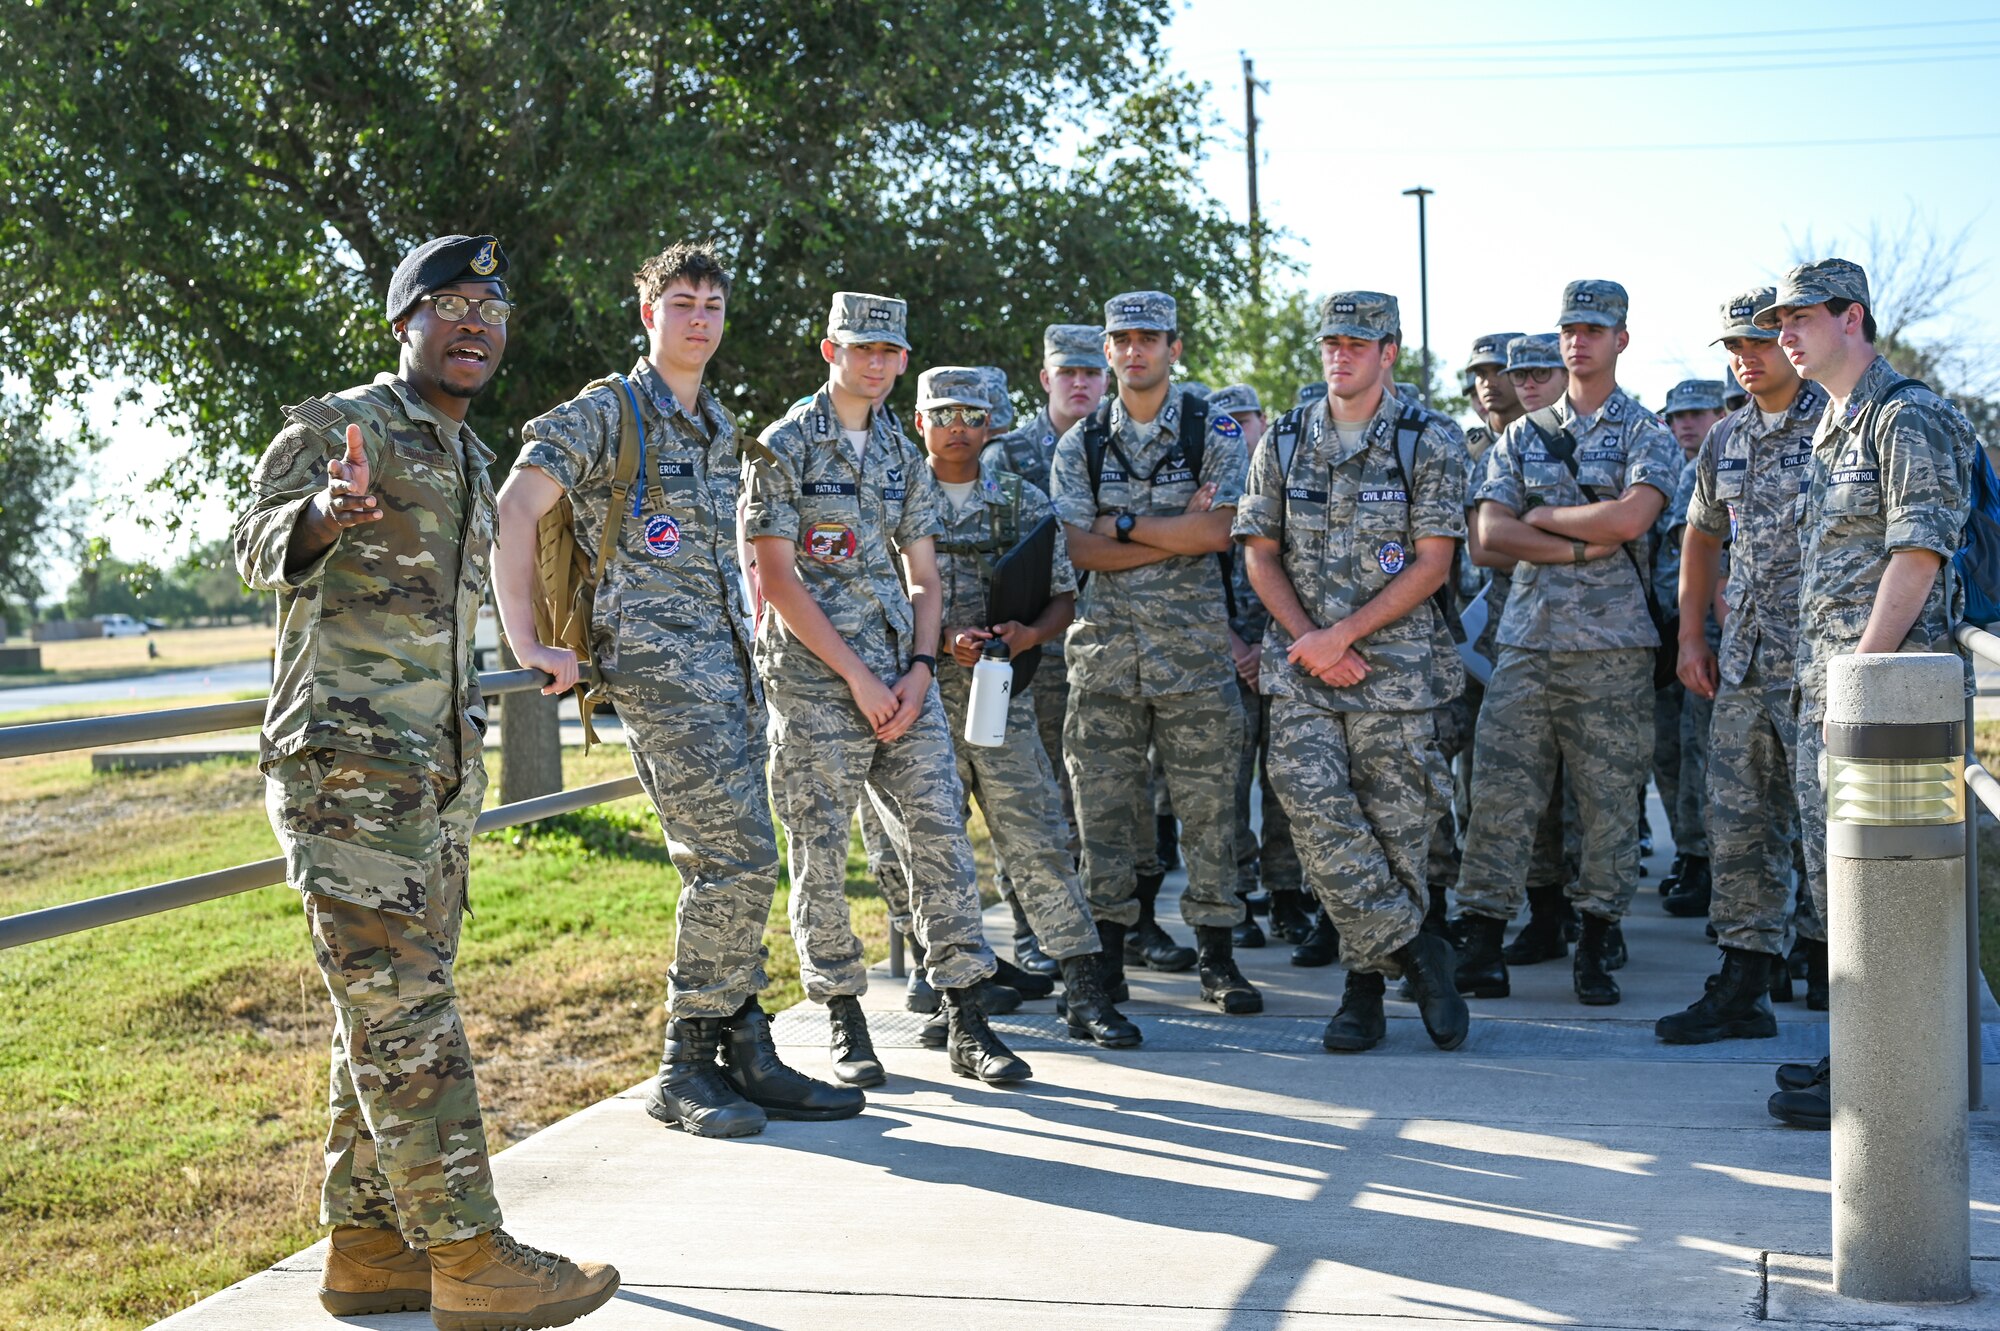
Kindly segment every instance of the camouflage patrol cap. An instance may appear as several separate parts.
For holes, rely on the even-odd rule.
[[[1577,280],[1569,283],[1564,289],[1560,316],[1556,322],[1558,327],[1578,323],[1615,327],[1625,322],[1629,307],[1629,295],[1621,284],[1607,280]]]
[[[1212,390],[1204,383],[1191,379],[1182,379],[1178,385],[1183,395],[1207,400],[1211,395]]]
[[[1507,371],[1535,369],[1565,369],[1561,358],[1559,337],[1555,334],[1517,336],[1508,343],[1506,366]]]
[[[1661,415],[1669,417],[1682,411],[1718,411],[1723,409],[1725,386],[1721,380],[1686,380],[1676,384],[1668,391]]]
[[[1005,371],[995,366],[981,366],[976,368],[978,374],[983,378],[986,390],[987,404],[992,414],[990,423],[996,431],[1003,432],[1012,428],[1017,417],[1008,391],[1008,384]]]
[[[886,342],[908,351],[911,347],[906,334],[907,306],[903,300],[875,294],[842,291],[833,294],[826,337],[842,347]]]
[[[1296,405],[1302,407],[1324,400],[1328,394],[1328,387],[1323,381],[1302,386],[1298,391],[1296,399]]]
[[[1506,347],[1514,339],[1523,335],[1518,332],[1505,332],[1484,335],[1475,339],[1463,370],[1468,375],[1475,369],[1487,366],[1504,367],[1506,363]]]
[[[1415,384],[1402,381],[1393,381],[1393,391],[1398,398],[1412,402],[1421,401],[1422,395],[1420,388]]]
[[[1749,396],[1735,376],[1732,369],[1725,368],[1724,407],[1732,410],[1747,401]]]
[[[1263,413],[1262,404],[1254,388],[1246,384],[1234,384],[1211,393],[1208,399],[1211,415]]]
[[[1383,293],[1364,291],[1345,291],[1331,294],[1321,306],[1318,340],[1341,336],[1378,341],[1390,338],[1400,339],[1400,314],[1397,298]]]
[[[989,386],[986,377],[978,367],[942,366],[925,369],[919,376],[916,410],[927,411],[939,406],[956,405],[990,409]]]
[[[434,238],[412,249],[399,264],[392,277],[385,298],[385,319],[392,324],[405,316],[422,297],[442,287],[464,281],[493,281],[502,283],[510,264],[498,240],[490,235],[473,236],[454,234]]]
[[[1750,338],[1769,341],[1776,337],[1775,329],[1762,327],[1754,321],[1756,314],[1774,303],[1776,288],[1764,286],[1747,290],[1731,297],[1721,305],[1723,328],[1718,337],[1712,340],[1713,345],[1731,338]]]
[[[1778,327],[1783,309],[1813,305],[1836,299],[1858,303],[1872,311],[1865,271],[1858,265],[1842,259],[1832,258],[1813,263],[1798,265],[1787,271],[1779,281],[1771,304],[1757,312],[1753,321],[1760,327],[1773,330]]]
[[[1103,331],[1106,335],[1122,331],[1159,331],[1173,333],[1178,331],[1177,304],[1172,296],[1158,291],[1134,291],[1115,296],[1104,304],[1105,325]]]
[[[1063,324],[1052,324],[1045,327],[1043,338],[1043,366],[1050,369],[1066,367],[1108,370],[1108,362],[1103,351],[1104,330],[1096,326]]]

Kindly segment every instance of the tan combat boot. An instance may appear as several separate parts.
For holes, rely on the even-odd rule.
[[[335,1228],[331,1234],[319,1296],[322,1305],[334,1316],[353,1316],[400,1311],[422,1311],[431,1305],[431,1264],[427,1253],[407,1247],[397,1231],[343,1226]]]
[[[463,1241],[434,1245],[428,1250],[431,1263],[431,1315],[439,1331],[516,1331],[563,1326],[602,1306],[619,1288],[619,1273],[607,1263],[576,1263],[518,1242],[503,1230],[494,1230]]]

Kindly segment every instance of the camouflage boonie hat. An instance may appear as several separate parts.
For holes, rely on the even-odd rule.
[[[1364,291],[1347,291],[1332,293],[1321,306],[1321,322],[1316,341],[1341,336],[1378,341],[1389,338],[1400,338],[1400,314],[1397,298],[1383,293]]]
[[[1016,415],[1009,394],[1005,371],[996,366],[979,366],[975,371],[983,378],[986,390],[987,404],[992,414],[989,424],[997,431],[1005,431],[1012,428]]]
[[[1250,413],[1263,414],[1263,408],[1255,390],[1247,384],[1235,384],[1209,394],[1208,401],[1211,415]]]
[[[826,338],[842,346],[889,343],[905,350],[911,349],[906,333],[907,306],[903,300],[869,293],[837,292],[833,295]]]
[[[1721,410],[1724,405],[1725,384],[1719,380],[1686,380],[1676,384],[1668,391],[1662,412],[1662,416],[1670,416],[1676,413],[1686,411]]]
[[[926,369],[919,375],[916,411],[927,411],[935,407],[951,405],[970,406],[990,410],[989,389],[986,377],[977,367],[942,366]]]
[[[1506,366],[1507,371],[1535,369],[1566,369],[1561,358],[1559,337],[1553,334],[1517,336],[1508,343]]]
[[[1296,399],[1296,405],[1302,407],[1324,400],[1328,394],[1327,385],[1323,382],[1304,385],[1298,391]]]
[[[1043,338],[1043,367],[1048,368],[1074,367],[1096,369],[1108,369],[1108,362],[1103,352],[1104,329],[1087,325],[1053,324],[1045,327]]]
[[[1564,289],[1560,316],[1556,322],[1558,328],[1568,324],[1581,323],[1613,328],[1625,321],[1629,307],[1629,296],[1621,284],[1604,280],[1580,280],[1569,283]]]
[[[1121,331],[1157,331],[1173,333],[1178,331],[1177,304],[1172,296],[1158,291],[1138,291],[1119,294],[1104,304],[1105,325],[1103,331],[1106,335]]]
[[[1469,356],[1462,370],[1467,375],[1478,368],[1486,366],[1504,367],[1506,363],[1506,348],[1511,341],[1523,335],[1517,331],[1484,335],[1475,339]]]
[[[1749,396],[1746,390],[1742,388],[1731,369],[1725,368],[1724,406],[1728,409],[1733,409],[1747,401]]]
[[[1760,328],[1775,329],[1779,327],[1779,314],[1784,309],[1817,304],[1838,298],[1858,303],[1872,311],[1865,271],[1858,265],[1842,259],[1827,259],[1818,262],[1795,266],[1786,272],[1777,285],[1771,304],[1757,312],[1753,320]]]

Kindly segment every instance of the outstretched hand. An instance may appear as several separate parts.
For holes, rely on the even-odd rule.
[[[323,505],[328,516],[342,529],[379,520],[383,514],[374,496],[369,493],[371,470],[365,451],[361,426],[349,423],[346,430],[344,455],[327,461],[328,485]]]

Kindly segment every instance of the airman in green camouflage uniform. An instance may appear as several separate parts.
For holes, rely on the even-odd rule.
[[[398,373],[284,409],[288,421],[259,462],[233,532],[237,569],[249,587],[279,593],[279,645],[261,745],[268,809],[335,1013],[321,1221],[335,1226],[320,1298],[337,1315],[434,1307],[441,1313],[467,1310],[468,1282],[482,1306],[583,1315],[616,1292],[616,1271],[533,1253],[504,1234],[453,973],[467,897],[469,843],[487,786],[480,748],[488,719],[473,660],[473,636],[492,549],[495,498],[485,470],[494,456],[463,422],[466,405],[490,381],[506,345],[505,256],[492,236],[442,236],[407,254],[391,282],[384,312],[403,348]]]
[[[940,616],[934,541],[941,530],[936,487],[923,455],[879,405],[908,361],[903,301],[842,291],[834,296],[822,354],[832,368],[826,387],[762,432],[760,449],[744,458],[745,520],[767,604],[756,645],[772,714],[771,784],[791,853],[791,925],[807,995],[830,1007],[835,1074],[852,1085],[883,1079],[857,998],[868,982],[860,943],[852,931],[844,889],[852,812],[864,794],[874,802],[909,879],[916,934],[951,1019],[950,1060],[954,1071],[994,1083],[1018,1082],[1030,1072],[990,1031],[972,993],[995,969],[984,939],[973,859],[962,816],[964,797],[934,676]]]
[[[1263,641],[1262,675],[1273,698],[1271,759],[1274,783],[1288,810],[1307,879],[1338,931],[1341,960],[1350,972],[1342,1005],[1324,1033],[1328,1050],[1363,1051],[1384,1038],[1383,976],[1408,973],[1431,1037],[1443,1049],[1457,1048],[1467,1033],[1466,1008],[1453,983],[1454,953],[1444,938],[1422,931],[1427,840],[1450,799],[1448,769],[1436,743],[1435,710],[1463,688],[1463,671],[1433,594],[1449,579],[1456,544],[1464,535],[1465,450],[1446,419],[1383,390],[1400,341],[1399,305],[1383,293],[1356,291],[1329,296],[1321,311],[1320,346],[1331,395],[1283,423],[1260,443],[1234,529],[1271,622]]]
[[[1460,987],[1483,996],[1504,997],[1509,988],[1501,950],[1501,932],[1520,904],[1534,833],[1519,812],[1546,807],[1559,757],[1573,784],[1583,831],[1582,872],[1570,893],[1583,915],[1583,934],[1572,961],[1577,997],[1587,1004],[1616,1003],[1620,995],[1609,973],[1623,947],[1612,934],[1638,884],[1636,793],[1650,761],[1653,659],[1659,642],[1641,579],[1649,561],[1648,533],[1678,481],[1680,459],[1670,434],[1615,384],[1616,359],[1626,343],[1626,294],[1615,282],[1583,281],[1566,287],[1559,325],[1570,387],[1562,402],[1516,421],[1493,448],[1486,480],[1475,495],[1482,547],[1519,560],[1498,639],[1501,651],[1485,700],[1475,758],[1478,774],[1460,892],[1468,953],[1460,975]]]
[[[1727,557],[1726,606],[1719,656],[1707,636],[1684,622],[1679,643],[1679,672],[1691,698],[1712,696],[1712,723],[1706,788],[1713,888],[1708,913],[1724,955],[1723,979],[1691,1007],[1656,1022],[1659,1037],[1675,1044],[1775,1036],[1778,1027],[1765,996],[1784,961],[1794,892],[1792,847],[1800,824],[1794,776],[1797,739],[1793,702],[1800,574],[1798,500],[1809,473],[1811,439],[1827,401],[1823,389],[1801,380],[1776,345],[1776,334],[1755,326],[1753,315],[1775,299],[1775,289],[1765,286],[1733,296],[1722,305],[1723,341],[1755,396],[1711,429],[1695,461],[1680,575],[1683,608],[1712,599]],[[1824,952],[1824,931],[1810,909],[1799,913],[1796,928]]]
[[[1228,521],[1238,499],[1247,462],[1203,404],[1192,408],[1169,375],[1180,350],[1175,301],[1163,292],[1132,292],[1106,302],[1105,347],[1119,381],[1119,393],[1062,437],[1052,467],[1055,509],[1067,528],[1071,558],[1091,575],[1066,643],[1072,690],[1064,737],[1091,899],[1109,957],[1123,956],[1124,930],[1139,921],[1133,792],[1146,783],[1148,743],[1157,744],[1180,819],[1188,877],[1180,913],[1196,930],[1203,997],[1236,1014],[1261,1010],[1263,999],[1235,967],[1230,931],[1246,915],[1236,885],[1232,796],[1243,725],[1227,643],[1228,625],[1215,556],[1229,546]],[[1182,440],[1182,412],[1193,409],[1203,421],[1201,465],[1197,468]]]

